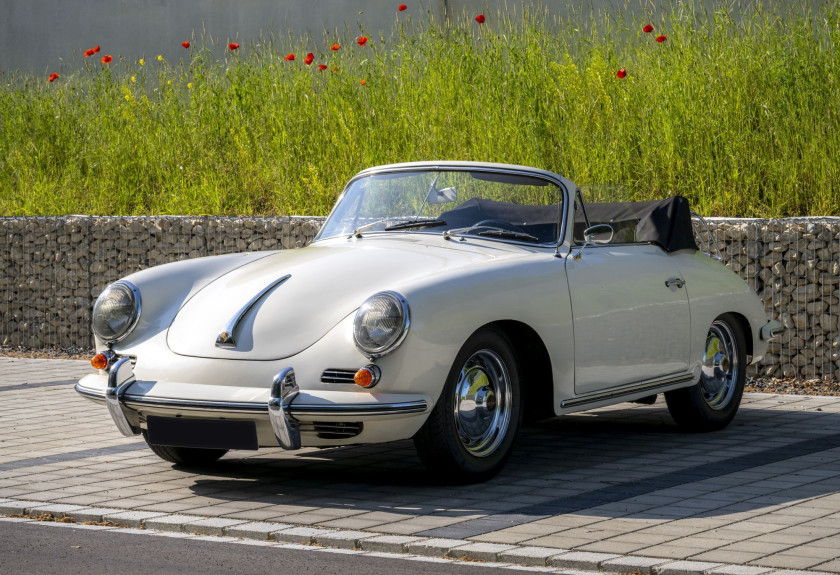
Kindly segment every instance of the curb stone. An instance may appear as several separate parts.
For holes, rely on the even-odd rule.
[[[486,567],[499,566],[516,569],[515,565],[525,565],[536,571],[554,572],[563,575],[597,575],[638,572],[647,575],[833,575],[829,572],[780,569],[748,565],[728,564],[589,552],[578,552],[555,548],[484,543],[459,539],[429,538],[384,534],[368,531],[324,529],[286,524],[160,513],[65,505],[5,499],[0,501],[0,519],[4,522],[36,522],[30,518],[14,518],[3,516],[25,514],[30,510],[46,513],[56,511],[77,522],[73,523],[44,522],[45,525],[69,528],[107,529],[116,532],[187,538],[219,542],[233,542],[313,551],[312,543],[321,546],[314,549],[337,553],[366,553],[370,555],[439,563],[452,563],[463,557],[481,563],[467,563]],[[104,520],[129,526],[113,527],[83,525],[85,521],[100,523]],[[206,534],[208,526],[216,535],[194,535],[184,529],[201,528]]]
[[[309,527],[292,527],[292,528],[277,532],[272,533],[272,539],[276,541],[282,542],[302,544],[308,544],[315,543],[316,537],[325,535],[334,531]]]
[[[515,564],[527,566],[535,566],[546,567],[548,558],[564,553],[568,552],[568,550],[543,547],[529,546],[522,546],[499,554],[499,560]]]
[[[365,551],[389,553],[398,554],[402,554],[406,552],[406,546],[411,543],[422,541],[424,539],[420,537],[394,535],[378,535],[361,541],[361,546]]]
[[[598,571],[601,563],[621,557],[619,555],[602,553],[588,552],[577,552],[574,551],[553,556],[548,559],[548,566],[577,570]],[[677,575],[668,573],[667,575]]]
[[[270,539],[272,533],[290,529],[295,526],[288,524],[264,522],[246,522],[246,523],[225,528],[224,534],[230,536],[264,541]]]
[[[493,562],[497,561],[500,553],[513,550],[517,547],[512,545],[478,542],[480,543],[473,543],[455,548],[448,553],[448,556],[458,559],[464,558],[473,560],[488,561]]]
[[[724,566],[720,563],[716,563],[692,561],[674,561],[676,562],[667,563],[654,569],[655,575],[704,575],[713,569]]]
[[[451,551],[460,547],[471,544],[471,541],[457,539],[435,538],[430,538],[406,545],[406,550],[410,553],[421,556],[444,557],[449,556]]]

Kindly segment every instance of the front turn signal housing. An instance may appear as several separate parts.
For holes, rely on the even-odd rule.
[[[104,370],[108,367],[109,361],[108,356],[103,353],[99,353],[93,357],[90,362],[93,368],[100,370]]]
[[[381,376],[381,371],[378,366],[372,364],[359,369],[354,376],[354,382],[361,387],[366,388],[372,388],[377,384]]]

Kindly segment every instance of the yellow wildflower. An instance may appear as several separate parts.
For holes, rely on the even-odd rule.
[[[136,82],[136,78],[135,76],[131,76],[131,82],[134,83]]]
[[[159,54],[157,57],[158,61],[162,61],[164,60],[163,56]]]
[[[142,57],[139,61],[139,65],[144,67],[145,61]]]
[[[170,80],[168,80],[167,83],[168,85],[172,85],[172,81]]]
[[[193,85],[194,84],[190,82],[190,83],[187,84],[187,88],[190,89],[192,89]]]

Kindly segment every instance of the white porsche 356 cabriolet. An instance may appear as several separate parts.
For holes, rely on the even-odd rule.
[[[682,197],[639,203],[588,203],[574,183],[554,173],[526,167],[478,163],[428,162],[385,166],[363,171],[350,181],[313,244],[300,250],[244,253],[173,263],[135,273],[108,286],[95,303],[92,319],[98,354],[92,362],[99,372],[82,378],[75,389],[87,398],[104,401],[119,430],[126,435],[141,434],[159,457],[183,465],[207,464],[232,449],[253,450],[262,447],[336,446],[413,438],[424,465],[454,479],[479,480],[501,469],[524,419],[556,416],[619,402],[643,400],[663,391],[676,424],[691,430],[720,430],[733,419],[740,403],[747,365],[760,359],[779,324],[768,320],[758,298],[741,279],[697,248],[687,203]]]

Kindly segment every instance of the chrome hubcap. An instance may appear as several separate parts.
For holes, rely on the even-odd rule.
[[[712,325],[707,336],[701,372],[700,384],[704,399],[711,409],[722,410],[730,403],[735,391],[740,369],[739,361],[734,334],[728,324],[722,321],[715,321]]]
[[[504,363],[498,354],[490,350],[481,350],[471,355],[462,368],[455,389],[454,413],[456,429],[462,445],[474,456],[485,457],[496,451],[506,435],[510,423],[511,407],[511,389],[510,376]]]

